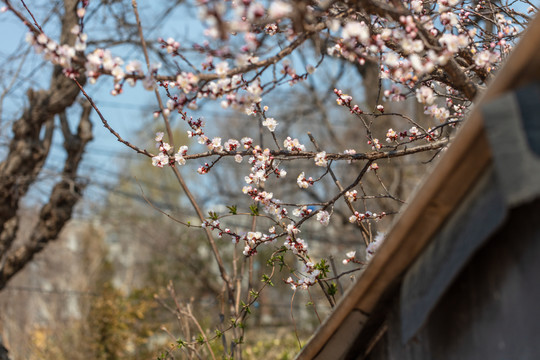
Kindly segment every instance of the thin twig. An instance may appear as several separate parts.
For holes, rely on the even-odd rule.
[[[231,281],[224,266],[224,264],[210,229],[207,227],[205,227],[205,233],[208,242],[211,248],[213,254],[215,258],[222,278],[227,285],[227,289],[230,301],[234,300],[234,295],[232,291],[232,286]],[[204,215],[201,209],[182,176],[176,166],[172,165],[171,168],[180,185],[185,193],[197,214],[201,222],[205,221]]]
[[[296,292],[296,290],[294,290],[291,298],[290,307],[290,313],[291,317],[294,327],[295,331],[294,331],[300,350],[302,347],[302,346],[298,333],[298,331],[295,319],[294,320],[293,309],[293,303]]]
[[[158,207],[156,206],[146,197],[143,189],[139,182],[137,180],[137,184],[139,187],[143,198],[147,203],[147,204],[155,210],[166,216],[170,219],[176,222],[185,226],[190,227],[202,228],[202,226],[190,224],[191,223],[186,223],[182,221],[175,218]]]
[[[213,360],[215,360],[215,356],[213,351],[210,345],[210,343],[206,335],[199,322],[193,314],[191,308],[191,304],[187,303],[185,308],[188,310],[184,310],[178,302],[175,290],[171,282],[168,287],[170,294],[174,301],[177,308],[178,313],[183,315],[189,317],[195,325],[203,338],[204,342],[208,349]]]
[[[324,278],[320,280],[332,281],[330,280],[336,280],[348,274],[363,270],[364,269],[363,267],[359,267],[359,268],[352,269],[347,271],[345,271],[333,277],[329,278]]]
[[[143,31],[139,15],[137,2],[136,0],[132,0],[132,5],[136,20],[138,30],[145,59],[148,71],[151,71],[150,59],[148,54],[146,42],[143,33]],[[174,141],[173,134],[168,117],[165,112],[162,100],[160,96],[159,91],[155,86],[154,91],[160,110],[162,116],[165,123],[169,142],[174,148]]]
[[[311,303],[313,307],[313,309],[319,321],[319,324],[323,323],[322,322],[321,318],[316,308],[315,301],[314,301],[311,293],[308,287],[307,291],[309,295]]]
[[[406,147],[406,144],[403,144],[404,148],[386,151],[377,151],[362,153],[351,154],[335,153],[326,153],[326,160],[342,161],[361,160],[370,160],[374,161],[380,159],[400,157],[427,151],[436,150],[449,144],[447,138],[436,141],[412,147]],[[301,151],[275,150],[270,150],[270,155],[276,160],[290,161],[300,159],[308,159],[315,158],[319,152]],[[233,157],[237,155],[246,156],[253,156],[253,150],[246,150],[244,151],[210,151],[183,156],[185,160],[197,159],[214,156]]]
[[[340,182],[337,178],[335,174],[331,169],[331,162],[327,167],[328,171],[330,174],[335,184],[342,193],[344,193],[343,188],[343,187]],[[367,244],[366,238],[370,236],[368,231],[362,223],[358,223],[361,230],[362,235]],[[309,131],[308,135],[311,141],[315,147],[317,151],[320,151],[320,148],[317,143],[313,136]],[[344,199],[352,213],[353,215],[355,211],[354,207],[350,201],[345,197]]]
[[[335,259],[333,255],[331,255],[329,256],[329,260],[333,273],[336,274],[337,274],[337,268],[335,264]],[[344,295],[343,294],[344,292],[343,287],[340,281],[339,282],[339,278],[336,279],[336,280],[340,294]]]
[[[41,27],[38,23],[31,11],[29,10],[24,1],[25,0],[21,0],[21,4],[22,3],[24,7],[32,18],[34,22],[34,25],[38,28],[41,33],[43,33],[43,31]]]
[[[100,118],[105,128],[115,136],[119,142],[120,142],[132,149],[138,153],[145,155],[149,157],[153,157],[154,156],[145,149],[141,149],[136,146],[125,140],[109,125],[107,120],[104,117],[96,105],[93,100],[85,91],[82,85],[78,81],[77,79],[73,79],[79,88],[82,93],[90,103]]]
[[[10,92],[19,76],[19,75],[24,64],[26,60],[26,58],[30,51],[30,48],[27,48],[24,53],[16,70],[15,71],[11,80],[7,87],[4,88],[1,95],[0,96],[0,125],[2,122],[2,112],[4,99],[6,95]],[[0,135],[2,130],[0,126]]]

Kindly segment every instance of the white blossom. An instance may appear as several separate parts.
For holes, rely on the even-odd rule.
[[[345,41],[352,38],[357,38],[361,43],[366,44],[369,40],[370,35],[368,26],[363,22],[349,21],[345,26],[342,32],[342,36]]]
[[[317,219],[322,225],[327,226],[328,226],[330,219],[330,214],[326,211],[321,211],[317,213]]]
[[[325,151],[322,151],[315,156],[314,160],[316,165],[319,166],[323,167],[327,166],[326,153]]]
[[[270,18],[273,19],[279,19],[287,16],[292,13],[293,9],[291,5],[285,2],[281,1],[273,1],[270,6],[268,13]]]
[[[418,102],[430,105],[433,103],[434,99],[434,93],[432,89],[426,86],[421,86],[420,88],[416,90],[416,97],[418,101]]]
[[[271,132],[274,132],[277,125],[278,125],[277,121],[273,118],[266,118],[262,123],[262,125],[267,127]]]

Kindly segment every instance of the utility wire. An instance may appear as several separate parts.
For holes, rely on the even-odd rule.
[[[67,290],[53,289],[51,290],[37,287],[23,286],[11,285],[13,286],[7,286],[2,290],[7,291],[19,291],[39,293],[46,294],[65,295],[88,296],[96,297],[102,295],[96,292],[87,291],[73,290]]]

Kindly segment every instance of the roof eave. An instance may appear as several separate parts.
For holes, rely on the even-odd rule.
[[[530,63],[540,64],[540,20],[535,18],[499,73],[478,101],[469,118],[431,173],[418,188],[410,203],[401,213],[390,230],[384,243],[366,269],[351,288],[346,292],[331,314],[322,324],[297,356],[298,360],[314,359],[332,340],[332,336],[352,311],[356,309],[365,314],[371,313],[380,298],[396,279],[402,275],[430,241],[433,236],[482,174],[491,161],[491,152],[485,132],[481,112],[482,106],[505,92],[533,79],[540,79],[540,66],[529,68]]]

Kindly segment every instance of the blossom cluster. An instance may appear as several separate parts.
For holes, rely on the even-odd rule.
[[[347,257],[341,262],[345,265],[351,262],[359,264],[363,264],[364,263],[356,259],[356,251],[350,251],[346,253],[346,255]]]
[[[268,178],[284,179],[288,171],[282,168],[283,158],[308,157],[318,166],[327,172],[317,179],[306,176],[306,170],[300,172],[295,182],[302,189],[308,189],[330,172],[336,154],[329,156],[329,148],[306,154],[306,147],[292,134],[277,134],[288,120],[267,116],[267,107],[262,105],[264,95],[282,84],[294,85],[312,75],[324,57],[315,66],[304,64],[305,74],[291,54],[308,39],[329,45],[326,54],[344,59],[361,68],[370,63],[376,63],[375,69],[380,80],[378,94],[374,104],[353,104],[353,97],[337,87],[333,91],[337,105],[346,108],[359,123],[363,132],[360,138],[380,157],[398,148],[406,150],[411,142],[440,140],[445,126],[453,126],[463,119],[477,92],[508,54],[521,30],[521,19],[513,9],[511,13],[501,4],[452,0],[414,0],[388,5],[373,3],[374,9],[361,9],[368,15],[359,17],[354,4],[344,13],[340,3],[330,2],[325,5],[308,2],[243,0],[239,1],[198,1],[199,16],[205,25],[204,35],[209,39],[186,50],[186,42],[169,37],[156,39],[162,56],[171,58],[177,66],[164,76],[160,64],[149,64],[148,69],[138,60],[126,60],[105,48],[89,48],[88,34],[83,33],[87,1],[78,10],[79,24],[70,31],[76,38],[73,45],[59,44],[31,26],[27,41],[47,60],[62,67],[66,76],[74,79],[83,73],[92,84],[105,75],[112,79],[112,95],[122,95],[124,83],[133,86],[140,82],[146,90],[157,90],[168,97],[166,105],[153,113],[155,117],[180,116],[190,129],[186,133],[208,151],[196,156],[218,158],[204,163],[197,170],[204,175],[224,156],[233,156],[238,164],[248,157],[249,168],[242,191],[254,201],[287,232],[284,247],[305,261],[299,280],[287,279],[293,288],[306,288],[315,284],[320,273],[308,259],[308,244],[297,235],[301,230],[295,226],[312,217],[325,226],[329,224],[335,200],[320,204],[316,207],[286,204],[300,220],[297,224],[290,218],[286,207],[269,188]],[[223,109],[235,110],[254,117],[271,134],[277,149],[255,144],[251,137],[227,138],[215,133],[215,128],[206,129],[203,117],[195,119],[187,114],[209,100],[217,101]],[[260,244],[274,242],[278,237],[273,229],[268,235],[256,230],[237,235],[214,219],[203,222],[203,226],[231,236],[235,243],[244,242],[244,256],[255,255]],[[155,138],[158,154],[151,157],[152,165],[160,168],[186,164],[188,147],[184,145],[175,150],[172,145],[164,141],[164,133],[158,132]],[[428,126],[395,112],[397,108],[390,103],[416,99],[430,119]],[[351,223],[382,219],[387,213],[355,212],[348,218]],[[376,128],[373,124],[380,118],[408,121],[407,127],[392,123],[392,128]],[[350,204],[360,198],[352,186],[342,195]],[[348,163],[362,159],[353,148],[343,152]],[[371,161],[368,170],[382,177],[378,164]],[[493,32],[478,23],[477,17],[488,20]],[[375,241],[368,246],[368,254],[373,254],[377,246]],[[348,262],[355,262],[355,253],[348,253]],[[191,50],[198,54],[188,59]]]
[[[252,184],[259,185],[265,182],[268,177],[273,174],[278,178],[286,177],[287,172],[283,169],[279,169],[275,164],[274,158],[270,155],[270,149],[267,148],[263,150],[258,145],[252,148],[252,155],[248,160],[251,165],[252,163],[251,171],[249,175],[245,177],[245,182],[248,184]]]
[[[172,146],[168,143],[163,141],[164,133],[159,131],[155,136],[156,146],[159,150],[159,154],[151,158],[153,165],[161,168],[165,166],[172,165],[176,162],[180,165],[184,165],[186,162],[184,156],[187,156],[188,146],[184,145],[180,147],[176,153],[172,156],[168,153],[172,150]]]
[[[301,172],[297,178],[297,183],[300,188],[304,188],[305,189],[313,185],[315,181],[314,181],[312,177],[307,178],[304,172]]]
[[[385,234],[380,232],[379,231],[371,243],[366,247],[365,254],[365,261],[369,263],[378,250],[380,246],[381,246],[385,239]],[[346,253],[346,258],[341,262],[345,265],[352,262],[358,264],[365,265],[365,262],[361,261],[357,259],[356,251],[350,251]]]
[[[364,220],[376,220],[376,221],[381,219],[387,215],[384,211],[378,214],[367,211],[364,213],[360,213],[357,211],[355,211],[354,214],[349,217],[349,222],[351,223],[355,223],[360,222]]]
[[[294,280],[292,277],[288,277],[285,282],[290,285],[293,290],[295,290],[298,288],[302,289],[306,289],[311,286],[315,284],[318,280],[319,276],[321,275],[321,271],[315,268],[315,264],[310,261],[301,264],[301,269],[297,272],[298,276],[298,280]]]
[[[250,231],[245,233],[239,234],[232,231],[228,228],[222,228],[220,220],[207,220],[202,223],[202,227],[218,231],[218,237],[221,238],[225,235],[230,236],[234,244],[241,242],[244,244],[244,248],[243,252],[244,256],[252,256],[257,254],[257,247],[262,244],[275,244],[277,240],[278,236],[275,231],[275,227],[269,228],[269,234],[264,234],[259,231]]]

